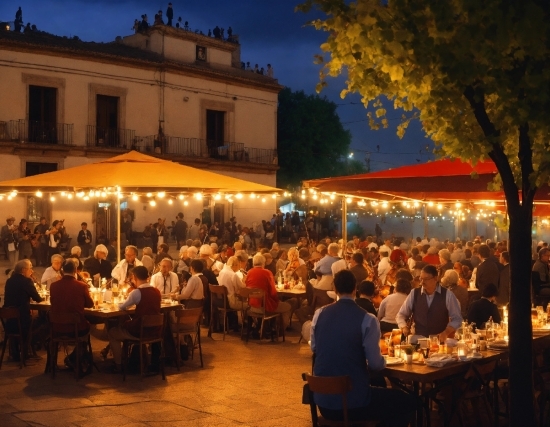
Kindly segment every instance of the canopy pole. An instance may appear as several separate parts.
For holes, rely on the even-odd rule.
[[[117,234],[117,264],[120,262],[121,258],[121,235],[120,231],[121,225],[121,216],[120,189],[121,188],[117,187],[116,201],[117,211],[117,228],[116,226]]]
[[[428,205],[426,204],[424,204],[424,236],[422,237],[427,237],[428,235],[428,227],[429,223],[428,216]]]
[[[342,249],[344,249],[346,245],[347,241],[347,201],[346,196],[342,197],[342,234],[343,244]]]

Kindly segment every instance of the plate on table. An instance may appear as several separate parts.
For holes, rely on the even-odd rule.
[[[405,363],[404,362],[404,360],[398,357],[384,356],[384,357],[386,361],[386,365],[389,366],[401,364]]]

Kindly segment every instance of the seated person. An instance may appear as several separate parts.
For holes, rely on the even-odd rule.
[[[107,260],[108,250],[106,246],[102,244],[96,246],[93,256],[88,258],[84,262],[84,268],[90,275],[92,277],[99,275],[100,279],[101,278],[111,279],[112,264]]]
[[[171,294],[177,292],[179,287],[179,279],[176,273],[172,272],[173,265],[171,259],[165,258],[159,263],[160,270],[151,277],[150,282],[151,286],[156,287],[161,293],[163,295]]]
[[[360,283],[358,291],[359,291],[359,298],[356,298],[355,301],[359,306],[369,313],[374,314],[372,315],[377,316],[377,312],[372,301],[375,291],[375,286],[373,282],[364,280]]]
[[[350,375],[353,387],[347,394],[348,416],[350,421],[372,420],[381,421],[390,426],[407,426],[413,415],[415,407],[415,398],[399,389],[373,387],[370,383],[370,371],[382,370],[386,365],[380,349],[380,331],[377,319],[354,303],[356,288],[354,275],[348,270],[343,270],[335,274],[334,285],[340,300],[316,311],[311,324],[311,348],[315,355],[314,376],[329,376]],[[314,398],[322,415],[329,420],[339,421],[343,420],[342,399],[340,395],[315,394]]]
[[[163,243],[158,246],[158,253],[156,256],[155,260],[155,264],[158,265],[164,258],[172,259],[172,257],[168,254],[169,248],[168,244]]]
[[[203,261],[199,259],[193,259],[190,264],[190,270],[191,276],[188,280],[186,285],[182,289],[180,293],[175,293],[172,295],[173,299],[180,301],[186,308],[192,308],[203,307],[204,303],[204,286],[203,281],[201,278],[204,267]]]
[[[153,252],[151,247],[144,247],[142,250],[142,256],[141,261],[144,267],[145,266],[148,270],[150,274],[153,270],[155,265],[155,262],[153,258]]]
[[[80,317],[80,322],[78,326],[78,331],[79,337],[89,333],[90,325],[85,316],[84,308],[93,308],[94,304],[89,292],[87,285],[77,279],[77,260],[70,258],[65,261],[63,268],[63,275],[61,279],[51,284],[50,290],[51,312],[64,313],[78,313]],[[71,334],[75,331],[73,325],[57,325],[53,333],[67,334]],[[73,367],[76,360],[76,348],[65,360],[66,365]],[[86,343],[80,343],[82,350],[86,351]],[[91,366],[87,369],[90,370]]]
[[[476,323],[476,328],[485,329],[485,323],[492,317],[493,322],[500,323],[501,319],[497,305],[495,304],[498,291],[496,285],[489,283],[484,287],[481,299],[475,301],[470,304],[467,317],[468,321]]]
[[[131,319],[118,326],[111,328],[108,333],[111,351],[112,351],[115,364],[113,369],[116,373],[120,368],[122,352],[121,344],[124,339],[138,339],[140,332],[141,317],[145,315],[160,314],[161,298],[160,291],[149,284],[149,274],[146,268],[141,266],[135,266],[132,270],[132,278],[137,288],[129,294],[127,299],[123,303],[119,304],[119,309],[124,310],[134,305],[136,306],[135,313]]]
[[[45,269],[45,270],[40,281],[41,284],[47,285],[48,290],[52,283],[62,278],[62,270],[61,270],[64,260],[63,256],[58,254],[51,255],[51,266]]]
[[[384,298],[380,304],[377,316],[380,322],[380,328],[382,333],[390,332],[394,329],[398,329],[396,318],[396,316],[411,290],[411,282],[404,279],[398,279],[393,293]]]
[[[14,307],[18,308],[20,315],[21,333],[23,337],[23,341],[27,343],[27,338],[31,328],[32,319],[29,302],[32,299],[37,302],[41,302],[42,298],[38,294],[31,277],[33,272],[32,263],[27,258],[16,262],[12,275],[8,279],[5,284],[4,307]],[[19,342],[15,340],[10,340],[10,353],[14,361],[19,361]],[[14,333],[20,332],[16,319],[9,319],[5,326],[7,332]],[[23,347],[23,357],[27,358],[27,347]]]

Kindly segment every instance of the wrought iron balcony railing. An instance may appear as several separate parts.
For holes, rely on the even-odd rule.
[[[0,139],[14,142],[25,143],[52,144],[69,145],[73,145],[73,124],[57,123],[53,123],[38,121],[21,120],[13,120],[5,122],[0,122]]]
[[[92,146],[112,148],[117,148],[130,149],[133,147],[135,140],[135,130],[116,128],[106,128],[89,125],[87,127],[86,141],[88,146]]]

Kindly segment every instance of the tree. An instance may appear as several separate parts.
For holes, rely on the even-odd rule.
[[[293,92],[288,88],[284,88],[279,95],[278,118],[278,155],[280,168],[277,178],[277,185],[281,187],[298,186],[302,180],[309,179],[358,173],[363,171],[361,163],[354,160],[344,160],[348,153],[351,140],[350,132],[344,129],[336,112],[337,104],[317,95],[307,95],[302,91]]]
[[[511,284],[509,329],[510,343],[510,425],[535,426],[533,390],[530,264],[533,199],[540,185],[547,183],[549,174],[550,48],[550,3],[546,0],[454,0],[443,2],[436,0],[362,0],[352,3],[341,0],[309,0],[297,8],[308,13],[313,7],[326,14],[327,18],[311,22],[317,29],[329,32],[327,40],[320,48],[326,53],[316,58],[324,65],[318,89],[326,85],[326,76],[335,77],[347,71],[346,87],[342,92],[342,98],[351,91],[360,93],[366,107],[370,102],[379,108],[369,118],[373,126],[387,126],[381,96],[393,101],[394,107],[406,111],[396,131],[402,135],[411,119],[411,112],[416,112],[428,136],[432,138],[440,155],[474,162],[488,158],[493,160],[499,170],[499,183],[495,182],[492,188],[503,185],[510,219],[510,248]]]

